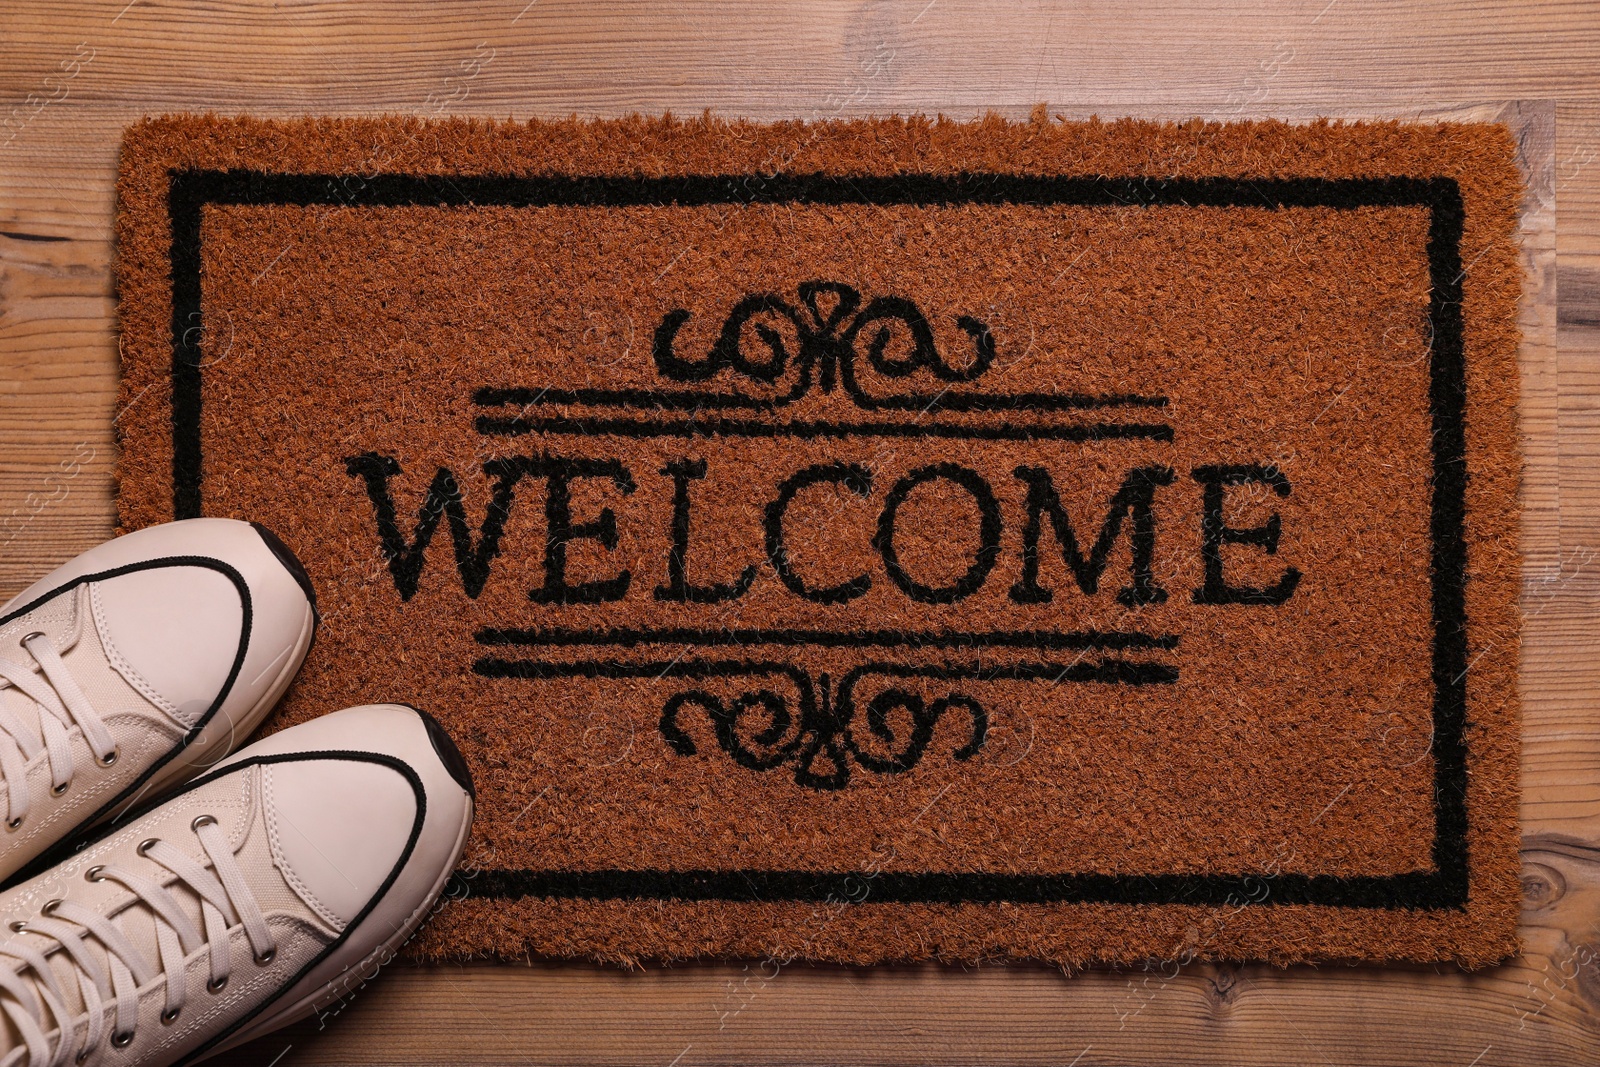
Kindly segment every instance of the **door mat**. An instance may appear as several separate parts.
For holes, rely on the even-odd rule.
[[[1061,123],[1040,112],[1032,122],[899,120],[767,125],[669,119],[515,124],[161,118],[127,133],[119,182],[122,528],[201,514],[251,518],[276,530],[308,565],[326,615],[317,645],[271,729],[374,698],[426,706],[451,729],[476,774],[480,817],[452,898],[413,950],[428,959],[536,954],[620,961],[718,955],[858,961],[1019,957],[1073,964],[1165,958],[1496,960],[1514,951],[1518,910],[1517,173],[1510,134],[1497,126]]]

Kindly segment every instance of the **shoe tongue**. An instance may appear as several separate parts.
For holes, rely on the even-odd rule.
[[[0,638],[0,657],[32,670],[42,678],[34,658],[22,644],[23,638],[33,633],[44,633],[63,657],[76,648],[85,632],[84,620],[88,617],[87,599],[90,590],[86,584],[71,593],[61,595],[11,624]],[[40,723],[41,707],[31,698],[0,678],[0,705],[17,717],[36,739],[42,739]],[[98,634],[94,632],[94,644],[98,650]]]
[[[72,957],[50,939],[34,937],[27,939],[37,949],[56,948],[46,956],[67,1017],[73,1020],[73,1040],[81,1042],[84,1035],[83,1016],[87,1009],[77,966]],[[158,971],[162,969],[154,913],[141,900],[115,914],[111,920],[141,955]],[[200,900],[184,883],[168,887],[182,911],[189,915],[204,939]],[[14,1049],[23,1046],[22,1036],[8,1012],[0,1012],[0,1048]],[[109,955],[98,939],[80,930],[86,951],[111,982]],[[18,975],[37,995],[42,983],[32,968],[21,968]],[[47,1032],[56,1029],[60,1021],[46,1017]],[[113,1000],[116,988],[113,981],[109,991]],[[103,1008],[108,998],[101,998]]]
[[[15,688],[9,685],[0,690],[0,707],[16,717],[35,740],[42,740],[42,732],[40,722],[41,709],[38,704]],[[8,735],[0,735],[0,744],[13,744]]]
[[[123,935],[138,954],[159,973],[164,969],[156,929],[156,915],[146,902],[130,893],[121,893],[117,900],[133,902],[113,912],[109,920]],[[73,957],[48,937],[30,938],[34,948],[56,948],[47,958],[67,1011],[75,1019],[86,1010],[76,964]],[[203,944],[206,936],[200,897],[184,881],[174,880],[165,886],[178,907],[193,923]],[[110,955],[100,940],[87,930],[79,928],[78,932],[88,954],[111,982]],[[23,978],[36,988],[40,984],[31,969],[23,970]],[[109,992],[115,996],[114,982]]]
[[[274,862],[258,806],[246,800],[246,829],[229,833],[229,840],[235,843],[234,853],[255,901],[265,916],[287,912],[300,919],[303,927],[319,929],[330,941],[334,935],[297,897]],[[157,915],[144,899],[108,880],[96,887],[108,890],[95,910],[106,916],[157,974],[164,970],[157,934]],[[201,897],[186,882],[147,859],[130,856],[132,848],[120,848],[104,861],[108,866],[120,866],[152,880],[159,879],[176,905],[191,921],[203,945],[208,933],[204,921]],[[74,960],[51,939],[37,936],[28,939],[36,949],[56,947],[47,959],[81,1039],[81,1014],[86,1010]],[[188,853],[197,863],[214,870],[197,836],[187,829],[190,811],[200,810],[206,805],[194,805],[169,831],[158,836]],[[248,785],[242,794],[247,798],[260,786],[247,784],[259,777],[252,773],[249,779],[231,776],[200,788],[222,801],[240,795],[239,785]],[[109,953],[94,935],[81,927],[76,928],[89,954],[110,980]],[[0,1011],[0,1036],[13,1030],[8,1017]],[[23,979],[38,986],[30,968],[22,970]]]

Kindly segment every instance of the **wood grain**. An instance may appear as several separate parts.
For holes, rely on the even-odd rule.
[[[854,969],[738,962],[622,971],[573,965],[393,967],[332,1016],[269,1037],[237,1058],[250,1063],[902,1063],[1575,1064],[1600,1062],[1600,470],[1600,29],[1596,6],[1577,2],[1481,4],[1444,0],[1398,5],[1342,0],[1281,4],[980,5],[949,0],[754,6],[695,3],[301,3],[12,0],[0,13],[0,597],[110,534],[117,363],[109,229],[118,132],[137,115],[169,111],[516,116],[704,110],[769,119],[905,111],[1021,115],[1040,100],[1062,115],[1503,117],[1519,131],[1530,188],[1523,238],[1529,273],[1522,366],[1525,497],[1524,956],[1478,974],[1395,968],[1158,966],[1067,975],[1032,967]]]

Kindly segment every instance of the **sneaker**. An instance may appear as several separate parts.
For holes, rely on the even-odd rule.
[[[473,786],[462,756],[433,719],[405,705],[372,705],[341,711],[274,734],[239,753],[52,869],[0,894],[0,918],[11,932],[0,948],[0,1067],[111,1062],[152,1066],[205,1059],[295,1021],[348,994],[391,957],[428,914],[464,850],[473,812]]]
[[[0,610],[0,869],[0,881],[11,879],[52,847],[196,774],[242,744],[286,689],[310,647],[317,617],[310,580],[291,552],[265,528],[227,519],[195,519],[146,528],[90,549],[23,592]]]

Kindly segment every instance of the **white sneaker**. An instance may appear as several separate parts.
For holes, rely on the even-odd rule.
[[[304,570],[282,542],[261,527],[227,519],[197,519],[150,527],[107,542],[75,558],[0,608],[0,880],[11,879],[50,848],[213,765],[244,741],[287,688],[310,647],[316,622],[315,600]]]
[[[424,920],[463,851],[474,810],[471,780],[460,754],[433,719],[402,704],[352,708],[282,731],[243,750],[174,795],[47,872],[0,895],[0,920],[11,925],[0,950],[0,1067],[103,1063],[163,1065],[206,1058],[286,1025],[349,993],[393,954]]]

